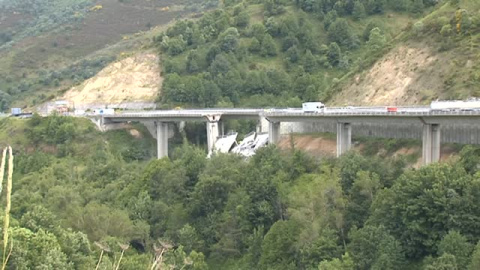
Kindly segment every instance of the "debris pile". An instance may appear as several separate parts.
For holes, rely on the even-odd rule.
[[[219,137],[216,142],[214,148],[214,153],[232,153],[236,154],[241,155],[248,158],[254,155],[258,149],[267,145],[268,143],[268,133],[260,133],[252,132],[246,135],[244,139],[239,143],[236,142],[238,134],[239,133],[233,132],[226,135]]]

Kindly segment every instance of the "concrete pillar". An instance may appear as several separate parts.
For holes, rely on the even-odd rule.
[[[169,132],[168,123],[162,122],[155,122],[156,128],[157,149],[157,158],[160,159],[166,157],[168,157],[168,142]]]
[[[434,162],[438,162],[440,159],[440,124],[424,124],[423,129],[422,152],[423,165],[427,165]]]
[[[210,156],[213,152],[215,143],[221,131],[220,130],[219,124],[221,116],[222,115],[206,115],[207,121],[206,125],[207,133],[207,141],[208,155]]]
[[[268,139],[269,144],[275,144],[279,141],[280,137],[280,122],[269,122],[269,132],[268,130],[269,137],[269,141]]]
[[[351,135],[352,131],[350,123],[337,123],[337,157],[341,156],[343,154],[351,149]]]
[[[207,122],[206,126],[207,130],[207,139],[208,155],[211,155],[213,152],[215,143],[219,134],[219,123],[218,121],[216,122]]]

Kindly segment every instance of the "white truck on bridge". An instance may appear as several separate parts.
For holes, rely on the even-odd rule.
[[[106,109],[94,109],[93,112],[94,115],[113,115],[115,114],[115,110],[114,109],[110,109],[108,108]]]
[[[433,101],[430,105],[430,109],[434,111],[453,111],[457,110],[462,111],[467,111],[480,110],[480,99],[471,99],[466,101],[460,100],[438,101]]]
[[[304,113],[317,113],[324,112],[325,110],[325,106],[323,103],[319,102],[307,102],[302,104],[302,109]]]

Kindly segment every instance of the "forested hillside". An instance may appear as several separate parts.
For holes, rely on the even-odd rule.
[[[0,111],[7,110],[12,102],[14,106],[34,106],[59,96],[73,85],[76,85],[93,76],[112,61],[123,58],[133,52],[141,51],[150,44],[150,35],[157,35],[165,25],[176,19],[217,6],[217,1],[191,0],[154,0],[150,1],[140,0],[0,0]]]
[[[303,100],[316,100],[327,101],[347,90],[335,103],[348,103],[349,97],[384,96],[383,102],[388,104],[405,102],[420,103],[437,98],[466,98],[478,94],[478,39],[480,31],[480,4],[474,0],[451,1],[419,0],[388,1],[382,0],[303,1],[273,0],[269,1],[225,1],[223,8],[205,15],[197,21],[180,21],[154,40],[161,51],[164,80],[160,101],[167,104],[187,104],[194,107],[229,106],[299,106]],[[384,70],[390,74],[414,73],[407,76],[384,81],[381,68],[375,76],[351,91],[350,86],[363,82],[362,72],[368,71],[373,64],[387,53],[402,46],[420,48],[418,54],[409,52],[395,57],[391,67]],[[416,63],[401,69],[401,64],[422,57],[424,50],[430,53],[426,56],[429,68],[423,68]],[[400,101],[389,97],[397,88],[394,84],[401,84]],[[368,87],[373,84],[379,87],[369,92]],[[356,100],[357,103],[369,103]]]
[[[364,142],[359,152],[353,151],[338,158],[313,157],[297,149],[292,136],[289,150],[271,146],[261,149],[251,158],[219,154],[207,159],[204,149],[190,143],[202,141],[205,125],[188,125],[171,140],[171,158],[154,160],[156,143],[143,125],[128,123],[125,129],[100,133],[89,120],[55,115],[43,118],[35,114],[31,119],[0,118],[0,146],[12,145],[15,157],[9,245],[0,245],[7,269],[263,269],[267,270],[310,269],[332,270],[403,269],[422,270],[445,269],[480,269],[480,147],[460,146],[458,158],[413,170],[418,154],[401,155],[402,142],[393,140]],[[409,72],[418,75],[410,86],[401,94],[416,98],[408,101],[422,103],[438,97],[462,98],[479,94],[479,73],[480,3],[475,0],[276,0],[218,1],[219,8],[189,20],[179,20],[163,32],[159,29],[136,36],[131,34],[163,23],[186,13],[201,11],[217,5],[217,1],[183,1],[175,6],[172,1],[106,0],[91,1],[51,0],[0,0],[0,111],[14,104],[36,104],[62,95],[65,89],[93,76],[108,63],[131,52],[158,49],[164,80],[157,100],[162,107],[300,106],[305,100],[320,100],[334,103],[373,102],[359,97],[386,94],[389,89],[363,88],[375,83],[390,87],[390,81],[376,80],[382,73]],[[227,127],[244,134],[254,129],[254,122],[232,121]],[[397,67],[395,62],[410,61],[408,57],[425,60],[425,65]],[[0,192],[2,209],[7,204],[6,187]],[[121,40],[119,44],[105,48],[105,44]],[[139,17],[127,16],[133,9]],[[101,39],[89,39],[97,33]]]
[[[249,160],[233,155],[218,155],[206,160],[204,151],[186,143],[177,142],[171,159],[151,160],[155,144],[142,126],[133,126],[128,129],[103,133],[96,131],[93,124],[85,120],[55,116],[46,118],[35,117],[29,120],[4,119],[0,123],[0,141],[3,146],[8,142],[13,144],[15,157],[10,235],[12,239],[12,249],[7,269],[94,269],[99,262],[99,269],[146,269],[158,259],[157,263],[177,269],[475,269],[480,265],[480,173],[480,149],[468,146],[461,151],[459,161],[433,165],[416,170],[407,169],[407,159],[400,156],[396,158],[383,158],[352,153],[337,159],[315,159],[295,149],[283,151],[273,146],[261,150]]]

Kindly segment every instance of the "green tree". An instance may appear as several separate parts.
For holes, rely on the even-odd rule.
[[[289,208],[287,209],[292,219],[297,221],[298,224],[304,224],[300,228],[300,233],[298,237],[298,245],[303,246],[309,246],[313,245],[320,235],[327,236],[329,231],[322,232],[321,230],[331,229],[341,231],[343,230],[343,219],[345,204],[345,199],[342,193],[339,181],[338,172],[332,172],[327,168],[323,168],[324,174],[320,176],[306,174],[300,177],[295,185],[289,195]],[[335,256],[336,252],[334,249],[329,255],[323,254],[325,257],[320,259],[329,259]]]
[[[275,37],[280,35],[280,30],[279,25],[275,18],[274,17],[270,17],[266,20],[265,24],[266,32],[272,36],[276,36]]]
[[[380,227],[367,226],[358,230],[352,230],[349,235],[351,242],[348,244],[347,249],[351,255],[357,269],[400,269],[404,269],[405,256],[399,242],[392,236],[388,232],[384,227],[380,226]]]
[[[447,25],[442,26],[442,28],[440,32],[441,35],[445,37],[448,37],[452,35],[453,33],[453,29],[451,25],[449,24],[445,24]]]
[[[199,60],[200,62],[200,56],[197,52],[196,50],[191,50],[193,51],[190,51],[187,57],[186,66],[186,68],[187,72],[191,73],[198,72],[200,69],[200,65]]]
[[[370,222],[383,225],[404,244],[407,254],[411,257],[419,257],[425,254],[432,254],[437,253],[437,243],[451,230],[455,230],[470,239],[477,241],[480,232],[471,224],[476,223],[476,215],[480,215],[480,209],[477,205],[476,198],[480,184],[480,179],[471,177],[459,166],[436,165],[421,168],[417,171],[408,172],[398,178],[390,190],[384,190],[378,193],[372,206],[373,213],[370,217]]]
[[[382,186],[380,182],[379,176],[375,173],[367,171],[359,170],[357,174],[350,191],[350,198],[348,202],[347,209],[346,221],[348,227],[356,226],[359,227],[363,227],[364,224],[369,215],[370,208],[373,201],[377,192]]]
[[[296,252],[295,245],[296,238],[298,237],[298,224],[293,221],[277,221],[270,229],[266,235],[262,244],[262,254],[260,260],[260,264],[263,268],[274,269],[295,269],[294,257]]]
[[[244,88],[244,81],[240,74],[237,70],[231,70],[224,74],[219,74],[215,79],[216,83],[221,90],[224,96],[227,96],[233,103],[237,103]]]
[[[188,178],[188,182],[186,184],[188,190],[191,191],[194,187],[197,182],[201,172],[202,172],[206,165],[205,155],[204,150],[189,144],[185,140],[183,145],[175,150],[172,155],[175,165],[185,170],[185,173]]]
[[[257,23],[256,23],[252,25],[251,26],[249,30],[249,35],[255,38],[259,41],[263,40],[264,35],[267,33],[267,29],[266,28],[263,24]]]
[[[473,252],[470,263],[468,269],[471,270],[480,269],[480,240],[476,245]]]
[[[8,263],[8,268],[19,269],[72,269],[72,264],[67,262],[67,256],[63,253],[56,237],[51,232],[46,232],[42,229],[34,233],[27,229],[23,228],[12,228],[12,238],[15,239],[15,247],[12,251],[12,253]]]
[[[253,269],[258,268],[261,256],[262,250],[262,245],[264,237],[264,229],[263,227],[259,227],[254,229],[252,234],[249,236],[248,241],[248,248],[246,256],[246,260],[248,261],[248,265]]]
[[[372,30],[375,28],[377,28],[382,29],[374,22],[372,21],[368,23],[363,32],[363,34],[362,36],[365,41],[368,41]]]
[[[353,270],[355,269],[353,260],[352,259],[348,253],[345,253],[340,260],[336,258],[330,261],[325,260],[320,263],[318,267],[318,270]]]
[[[291,47],[286,51],[286,52],[287,58],[286,56],[288,62],[293,63],[297,63],[300,58],[300,53],[296,45],[295,45]]]
[[[312,235],[313,240],[310,241],[310,243],[301,243],[304,245],[300,247],[300,261],[302,266],[307,269],[312,269],[316,267],[320,262],[331,260],[339,257],[342,251],[342,247],[339,245],[340,241],[338,236],[335,230],[329,229],[323,229],[319,234],[317,238]]]
[[[233,27],[229,27],[219,38],[220,42],[219,46],[222,51],[227,52],[235,51],[238,47],[239,43],[239,34],[237,29]]]
[[[88,235],[91,240],[96,241],[108,236],[117,237],[128,241],[132,239],[136,229],[132,221],[130,220],[127,212],[120,209],[114,209],[108,206],[93,202],[88,204],[83,208],[73,208],[67,224],[76,230],[84,232]]]
[[[411,1],[409,0],[397,0],[393,1],[389,1],[389,3],[393,9],[393,10],[401,12],[409,10],[409,8]]]
[[[424,8],[425,8],[423,0],[413,0],[413,2],[411,8],[411,12],[418,14],[423,13]]]
[[[0,111],[5,111],[10,107],[11,99],[10,95],[7,93],[3,91],[0,91]]]
[[[273,56],[277,55],[277,48],[275,42],[272,37],[268,34],[266,34],[263,39],[262,41],[261,48],[261,55],[264,56]]]
[[[163,40],[161,44],[162,49],[168,53],[169,55],[174,56],[179,54],[185,51],[187,44],[187,43],[183,38],[181,35],[177,37],[170,38],[166,36]]]
[[[369,47],[371,51],[377,51],[385,46],[387,41],[386,42],[386,37],[384,36],[379,28],[375,28],[371,30],[369,38],[367,44]]]
[[[282,51],[286,51],[293,46],[299,46],[299,42],[297,38],[292,34],[289,34],[283,39],[282,44]]]
[[[185,85],[184,78],[180,77],[176,72],[171,74],[167,74],[163,83],[162,88],[162,92],[161,96],[164,101],[182,102],[186,103],[191,101],[190,93],[187,92]]]
[[[358,20],[362,19],[366,17],[366,13],[365,8],[362,2],[358,1],[355,1],[352,15],[353,15],[354,19]]]
[[[203,249],[203,245],[204,245],[203,241],[198,234],[195,228],[190,225],[191,224],[185,224],[178,232],[178,243],[183,246],[186,252],[190,252],[194,250],[198,251]]]
[[[367,8],[366,8],[369,14],[382,14],[384,11],[386,3],[386,0],[368,0],[367,3]]]
[[[267,90],[267,92],[275,94],[279,94],[283,92],[286,92],[291,91],[292,83],[292,81],[290,75],[284,71],[280,69],[269,69],[266,73],[270,87],[271,88]]]
[[[199,27],[195,27],[192,31],[193,31],[191,36],[189,40],[187,40],[188,44],[194,46],[194,48],[201,46],[205,44],[205,38],[203,33],[197,28]]]
[[[216,76],[220,74],[225,74],[229,72],[232,68],[230,63],[229,60],[226,55],[222,53],[217,55],[214,60],[211,64],[210,67],[210,73]]]
[[[460,163],[465,169],[468,173],[473,174],[479,171],[480,171],[480,148],[475,146],[467,145],[468,146],[464,146],[460,152]]]
[[[351,48],[356,46],[356,43],[354,35],[351,30],[350,27],[345,19],[338,19],[329,27],[328,34],[329,39],[331,42],[335,42],[340,45],[342,46],[346,46]]]
[[[447,253],[445,253],[440,257],[435,259],[432,264],[429,265],[424,268],[427,270],[457,270],[462,269],[457,266],[457,264],[455,256]]]
[[[440,257],[444,254],[450,254],[455,256],[456,262],[459,269],[466,269],[470,261],[470,256],[473,250],[473,245],[469,243],[466,238],[459,233],[455,231],[449,231],[440,242],[438,246],[438,250],[437,252]]]
[[[307,51],[304,58],[304,63],[303,65],[305,69],[305,71],[310,73],[315,71],[317,67],[317,64],[316,59],[310,50],[307,50]]]
[[[329,28],[337,19],[338,15],[336,11],[334,10],[328,12],[324,19],[324,28],[325,30],[329,30]]]
[[[421,21],[416,22],[413,26],[412,31],[415,36],[419,37],[423,34],[425,27],[423,22]]]
[[[329,46],[328,52],[327,55],[329,62],[332,66],[336,66],[339,64],[341,56],[342,56],[340,47],[338,45],[336,42],[332,42]]]
[[[253,53],[255,53],[260,52],[261,48],[261,45],[258,39],[254,37],[251,42],[249,47],[249,51]]]
[[[243,11],[242,11],[235,17],[234,22],[236,26],[240,27],[244,27],[248,26],[250,18],[250,17],[247,11],[245,10]]]
[[[281,0],[263,0],[264,6],[266,11],[266,15],[270,16],[275,15],[281,14],[285,12],[285,8],[283,4],[285,2]]]
[[[150,195],[153,200],[161,200],[171,204],[182,201],[186,194],[185,185],[187,179],[185,170],[181,167],[166,158],[158,160],[155,160],[149,163],[142,176],[142,182],[148,189]]]

